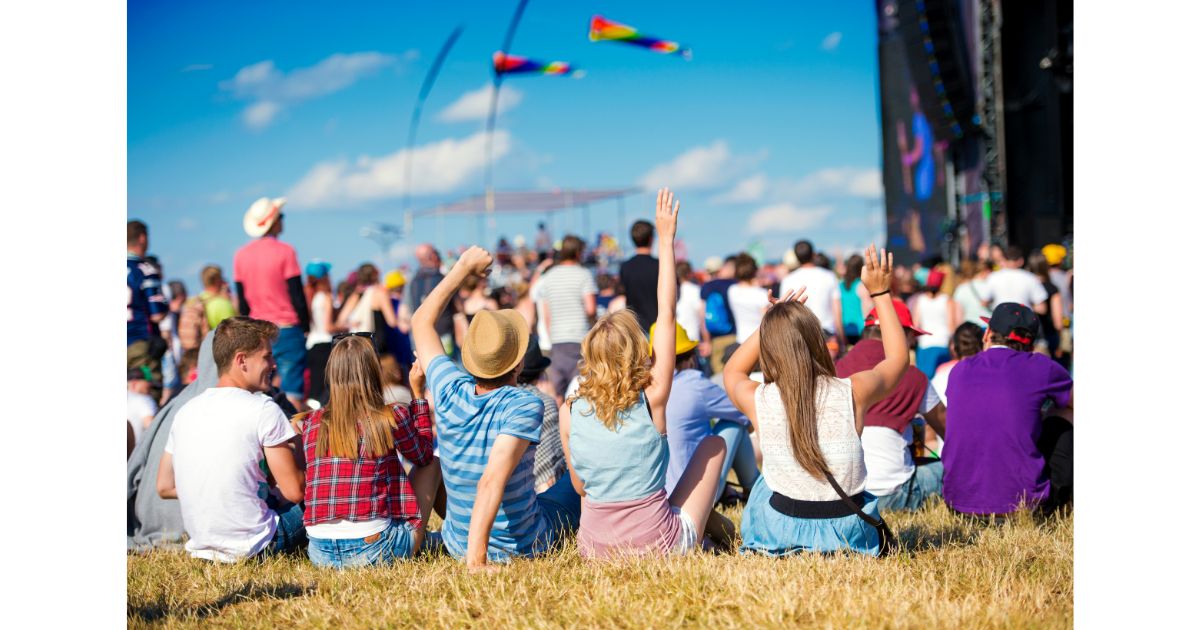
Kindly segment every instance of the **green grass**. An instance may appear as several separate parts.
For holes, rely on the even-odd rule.
[[[496,574],[469,574],[461,564],[445,556],[342,572],[315,568],[301,555],[226,566],[191,559],[179,550],[127,556],[128,626],[327,627],[749,627],[810,626],[834,628],[1003,627],[1070,628],[1073,624],[1073,517],[1069,515],[1038,523],[1026,513],[1000,526],[977,525],[953,517],[937,500],[916,514],[886,514],[904,549],[901,554],[883,560],[851,555],[805,555],[786,559],[704,554],[681,558],[595,563],[580,560],[573,544],[548,557],[515,562]],[[740,508],[725,513],[738,523]]]

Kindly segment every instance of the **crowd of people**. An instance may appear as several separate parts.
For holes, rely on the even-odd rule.
[[[1072,502],[1071,272],[1068,249],[1056,243],[1032,252],[988,245],[955,266],[937,258],[906,267],[873,246],[849,256],[828,255],[801,239],[781,262],[764,262],[745,252],[706,261],[700,270],[676,255],[680,202],[665,188],[658,193],[654,222],[636,221],[628,234],[635,253],[621,262],[613,237],[601,235],[592,246],[573,234],[554,241],[541,225],[533,248],[503,240],[490,252],[476,245],[443,255],[428,243],[415,248],[416,268],[387,271],[366,262],[335,284],[331,264],[314,259],[301,268],[295,249],[282,240],[284,199],[260,199],[246,212],[243,227],[250,239],[233,257],[231,286],[217,264],[201,271],[202,293],[189,298],[181,281],[166,282],[150,251],[147,225],[128,222],[128,338],[129,544],[133,550],[180,542],[195,557],[225,562],[300,548],[319,566],[343,567],[388,562],[423,553],[447,553],[475,569],[574,543],[585,558],[733,550],[739,531],[715,506],[744,502],[740,551],[780,556],[806,551],[888,554],[896,545],[883,513],[917,508],[939,495],[951,511],[969,518],[1000,519],[1024,507],[1048,514]],[[434,512],[443,520],[439,531],[427,530]]]

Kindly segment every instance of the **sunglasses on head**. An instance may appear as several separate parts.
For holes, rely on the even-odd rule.
[[[332,336],[332,343],[335,344],[344,339],[350,337],[363,337],[373,342],[373,333],[369,332],[341,332]]]

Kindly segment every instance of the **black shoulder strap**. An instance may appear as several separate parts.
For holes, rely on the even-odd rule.
[[[829,472],[824,473],[827,480],[840,497],[844,503],[848,506],[863,520],[873,527],[878,528],[884,524],[881,521],[866,514],[844,491]]]

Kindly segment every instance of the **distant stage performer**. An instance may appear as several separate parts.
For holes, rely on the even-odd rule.
[[[896,122],[898,146],[901,158],[902,176],[905,193],[909,201],[906,217],[902,218],[901,229],[908,239],[909,248],[916,253],[927,253],[926,233],[922,229],[922,218],[925,213],[928,200],[932,197],[937,179],[937,172],[934,155],[935,147],[932,129],[921,108],[918,92],[915,86],[910,86],[910,104],[912,111],[912,129],[913,145],[909,150],[908,135],[903,119]]]

